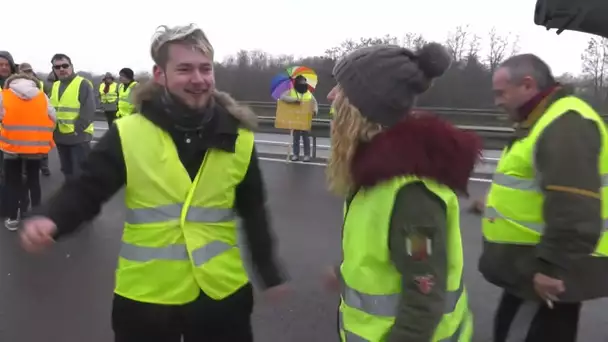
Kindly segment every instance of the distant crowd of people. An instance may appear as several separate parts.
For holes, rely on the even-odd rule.
[[[116,83],[111,73],[106,73],[98,91],[94,89],[92,83],[74,72],[71,59],[66,54],[56,54],[51,59],[52,71],[49,75],[50,87],[45,91],[44,82],[39,79],[29,63],[15,63],[12,55],[7,51],[0,51],[0,87],[5,89],[0,95],[0,119],[2,123],[0,139],[0,150],[2,178],[3,182],[0,211],[5,220],[5,227],[12,231],[17,229],[19,221],[32,206],[38,206],[41,201],[40,173],[46,176],[51,175],[48,163],[48,153],[52,148],[57,147],[62,172],[66,178],[77,177],[80,172],[80,166],[90,150],[90,145],[94,132],[93,119],[98,108],[103,109],[109,126],[118,117],[129,115],[135,112],[135,107],[131,101],[132,90],[137,86],[132,69],[126,68],[119,71],[120,85]]]

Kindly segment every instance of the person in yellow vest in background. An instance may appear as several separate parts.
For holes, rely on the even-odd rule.
[[[572,90],[557,83],[548,65],[537,56],[530,54],[512,56],[499,66],[493,76],[493,89],[496,105],[504,110],[517,125],[512,139],[501,155],[486,200],[482,223],[484,246],[479,268],[485,279],[504,290],[495,316],[494,341],[573,342],[577,340],[579,318],[582,302],[608,296],[608,234],[605,229],[608,218],[607,180],[608,176],[608,135],[604,120],[589,104],[574,95]]]
[[[469,307],[463,272],[463,254],[457,193],[467,193],[468,179],[480,155],[482,146],[480,139],[473,133],[463,131],[435,116],[416,116],[410,114],[417,97],[429,89],[435,78],[441,76],[450,66],[450,55],[441,44],[429,43],[416,52],[396,46],[382,45],[356,50],[337,63],[333,72],[338,84],[328,96],[336,110],[331,135],[331,155],[327,172],[330,189],[336,194],[346,199],[342,237],[343,260],[340,266],[329,270],[326,276],[327,287],[341,289],[341,302],[339,308],[340,341],[396,342],[409,341],[450,341],[471,342],[473,334],[473,316]]]
[[[280,101],[291,103],[299,103],[303,101],[312,101],[313,115],[316,115],[318,111],[318,104],[316,99],[310,91],[306,78],[301,75],[297,75],[294,80],[294,87],[290,92],[281,96]],[[310,155],[310,133],[307,131],[293,130],[293,143],[292,148],[293,150],[291,160],[295,161],[299,160],[300,144],[302,142],[304,150],[304,154],[303,161],[307,162],[311,160]]]
[[[133,94],[133,90],[137,87],[138,83],[134,79],[134,71],[129,68],[122,68],[119,73],[119,79],[120,83],[118,91],[118,110],[116,116],[117,118],[121,118],[127,116],[136,112],[136,108],[134,104],[132,96]]]
[[[57,117],[57,126],[54,136],[61,164],[61,171],[67,179],[77,176],[81,169],[81,164],[86,157],[90,149],[90,143],[93,137],[94,128],[93,123],[96,107],[96,96],[90,81],[78,75],[74,71],[72,61],[66,54],[56,54],[51,59],[53,70],[58,80],[54,82],[49,96],[52,104],[55,108]]]
[[[41,201],[40,172],[40,162],[49,152],[53,146],[53,132],[55,125],[55,111],[47,97],[39,86],[39,80],[33,76],[21,73],[9,77],[5,83],[5,88],[0,93],[0,119],[2,126],[0,133],[0,149],[4,154],[3,168],[5,173],[5,179],[2,200],[2,217],[6,218],[5,223],[6,228],[12,231],[17,229],[20,218],[28,208],[23,204],[39,205]],[[23,177],[25,172],[25,185]]]
[[[210,341],[252,342],[253,282],[273,300],[284,297],[288,288],[277,262],[266,206],[265,189],[254,142],[254,132],[257,118],[251,110],[238,104],[229,94],[216,90],[213,63],[214,51],[204,32],[193,24],[171,28],[162,25],[155,35],[150,50],[154,63],[153,80],[139,88],[134,99],[139,112],[115,121],[92,151],[83,167],[83,174],[74,181],[65,184],[51,200],[32,213],[32,218],[24,222],[21,239],[25,249],[36,251],[48,246],[53,240],[74,232],[82,224],[99,214],[104,203],[109,200],[124,186],[127,211],[116,275],[112,315],[112,325],[116,342],[144,342]]]
[[[31,77],[34,77],[38,83],[39,89],[45,92],[45,85],[44,81],[39,78],[34,71],[30,63],[21,63],[19,66],[19,71]],[[44,176],[50,176],[51,174],[48,164],[48,155],[41,159],[40,167],[41,171]]]
[[[104,112],[108,125],[111,126],[113,122],[116,118],[118,107],[118,83],[114,82],[114,78],[110,72],[107,72],[104,76],[100,85],[99,88],[100,103]]]

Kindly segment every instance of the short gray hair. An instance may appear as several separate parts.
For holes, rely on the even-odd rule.
[[[544,61],[534,54],[519,54],[511,57],[501,63],[499,67],[507,69],[509,73],[511,82],[518,84],[526,77],[531,77],[536,81],[538,88],[542,91],[548,89],[556,84],[556,81],[549,66]]]
[[[168,59],[168,47],[173,43],[190,45],[194,48],[213,60],[214,54],[214,49],[203,30],[194,24],[188,24],[190,25],[170,27],[163,25],[159,26],[152,39],[151,48],[151,56],[156,65],[165,66]]]

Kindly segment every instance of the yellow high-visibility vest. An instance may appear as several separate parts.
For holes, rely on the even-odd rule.
[[[56,109],[57,123],[57,128],[61,134],[73,134],[75,131],[75,121],[79,118],[81,105],[79,99],[79,93],[81,82],[86,79],[80,76],[76,76],[65,89],[60,99],[59,94],[60,81],[53,82],[50,99],[51,105]],[[94,131],[94,126],[92,122],[83,132],[93,135]]]
[[[608,227],[608,182],[608,136],[604,121],[594,109],[583,101],[573,96],[569,96],[558,100],[550,106],[531,129],[528,136],[515,142],[510,148],[505,148],[498,163],[486,201],[486,207],[482,223],[483,237],[490,242],[500,244],[525,245],[535,245],[539,243],[545,226],[543,211],[544,198],[535,167],[535,151],[537,142],[542,133],[551,123],[562,115],[570,111],[575,111],[585,118],[595,122],[601,135],[602,141],[602,146],[598,169],[603,181],[601,193],[602,201],[602,216],[604,223],[604,231],[595,251],[594,256],[608,256],[608,235],[605,231]]]
[[[247,173],[254,144],[254,133],[245,129],[239,129],[234,153],[211,148],[207,152],[196,177],[192,180],[180,160],[172,138],[167,133],[140,114],[133,114],[116,121],[120,137],[127,173],[125,200],[127,211],[116,277],[115,294],[137,301],[158,304],[183,304],[196,300],[201,290],[208,296],[216,300],[221,300],[231,295],[248,283],[247,253],[241,254],[243,243],[242,236],[234,208],[235,190]]]
[[[473,317],[468,306],[468,299],[463,278],[463,254],[459,220],[459,204],[456,194],[450,189],[433,181],[412,176],[398,177],[369,189],[362,189],[356,194],[345,212],[343,235],[343,260],[340,269],[344,284],[341,297],[340,316],[341,338],[343,342],[384,342],[387,335],[394,324],[402,287],[402,277],[392,262],[388,245],[391,217],[396,195],[403,186],[410,183],[421,182],[445,203],[447,210],[447,243],[448,271],[444,315],[436,328],[431,342],[456,341],[471,342],[473,333]]]
[[[133,82],[125,89],[124,83],[118,86],[118,110],[116,116],[118,118],[126,116],[135,113],[136,107],[131,101],[131,95],[133,88],[139,83]]]
[[[117,91],[118,83],[114,82],[110,84],[108,93],[104,93],[105,83],[101,82],[99,89],[101,103],[116,103],[118,100],[118,95]]]

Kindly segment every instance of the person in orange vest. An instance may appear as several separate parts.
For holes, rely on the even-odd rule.
[[[31,206],[38,206],[41,200],[40,173],[41,160],[47,155],[54,145],[53,136],[56,119],[55,110],[50,104],[50,100],[41,89],[38,79],[23,73],[10,76],[6,81],[0,94],[0,119],[2,126],[0,133],[0,149],[4,155],[3,165],[5,181],[1,210],[2,217],[6,217],[5,224],[7,229],[13,231],[17,229],[21,214],[20,202],[29,195]],[[26,176],[25,185],[23,179],[23,172],[24,168]]]

